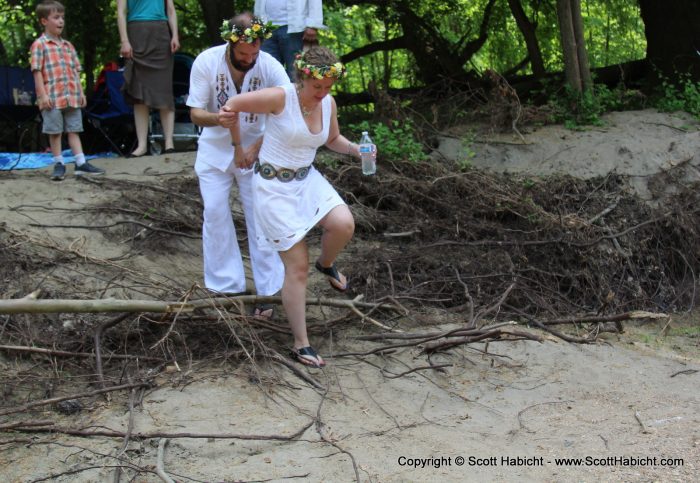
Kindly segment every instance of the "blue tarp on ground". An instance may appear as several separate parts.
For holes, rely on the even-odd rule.
[[[52,165],[54,161],[51,153],[0,153],[0,170],[8,170],[31,169],[43,168]],[[86,155],[87,160],[98,158],[118,157],[117,153],[109,152]],[[66,164],[73,163],[75,159],[70,150],[66,150],[62,153]]]

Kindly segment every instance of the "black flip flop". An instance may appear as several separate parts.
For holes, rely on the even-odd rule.
[[[334,284],[331,280],[332,279],[336,280],[339,284],[343,284],[338,271],[334,263],[331,267],[323,267],[317,259],[315,264],[315,268],[320,272],[329,278],[329,282],[332,288],[339,292],[343,293],[346,292],[349,287],[349,281],[346,276],[346,282],[344,288],[340,288]]]
[[[322,360],[313,347],[309,346],[296,349],[291,349],[290,356],[298,362],[309,367],[320,368],[324,367],[327,364]]]

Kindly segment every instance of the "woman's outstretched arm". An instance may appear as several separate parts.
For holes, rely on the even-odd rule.
[[[332,110],[328,141],[324,144],[331,150],[341,154],[346,154],[358,158],[360,157],[359,148],[357,144],[350,141],[340,133],[337,118],[337,110],[335,100],[331,97]]]

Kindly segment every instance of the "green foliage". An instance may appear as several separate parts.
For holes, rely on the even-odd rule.
[[[548,102],[554,113],[554,122],[561,122],[569,129],[576,129],[586,126],[601,126],[603,122],[600,117],[604,112],[627,110],[643,107],[644,97],[635,90],[629,90],[621,86],[611,89],[603,84],[595,84],[593,88],[579,94],[572,89],[568,85],[562,90],[557,91],[550,97]]]
[[[4,0],[0,0],[0,64],[25,67],[29,67],[29,49],[39,30],[39,24],[34,13],[34,6],[27,3],[21,4]]]
[[[685,111],[700,119],[700,83],[693,82],[689,75],[679,75],[680,80],[678,84],[674,84],[665,78],[659,88],[658,96],[654,105],[660,110],[670,112],[681,111]]]
[[[327,167],[331,169],[336,169],[339,165],[339,157],[337,154],[333,153],[328,150],[319,150],[314,161],[315,164],[321,165]]]
[[[472,168],[472,159],[476,156],[476,152],[473,148],[474,142],[476,138],[476,133],[473,131],[469,131],[461,140],[461,145],[463,150],[464,156],[457,160],[457,166],[460,171],[466,171]]]
[[[426,71],[435,70],[455,57],[466,46],[474,44],[476,52],[462,64],[449,71],[459,75],[459,70],[480,72],[488,68],[505,74],[520,64],[519,73],[530,73],[525,40],[506,1],[496,1],[487,24],[483,24],[488,0],[437,0],[370,2],[328,0],[323,2],[324,22],[329,28],[320,32],[321,42],[340,55],[351,55],[348,78],[335,86],[338,92],[366,92],[372,81],[378,88],[388,89],[420,86]],[[586,0],[582,5],[587,48],[592,68],[645,57],[646,39],[638,3],[627,0]],[[115,0],[63,0],[66,10],[66,36],[76,47],[88,78],[95,75],[106,62],[118,60],[119,50]],[[28,46],[40,31],[33,12],[38,0],[0,0],[0,64],[28,66]],[[547,70],[552,73],[563,68],[555,1],[519,0],[529,20],[536,26],[536,37]],[[204,19],[205,6],[215,3],[210,0],[176,0],[182,52],[196,55],[209,46]],[[596,110],[591,98],[574,102],[582,105],[584,113]],[[253,0],[234,1],[237,12],[252,7]],[[421,61],[416,61],[415,52],[426,54]],[[371,112],[371,105],[365,105],[365,114]],[[355,55],[362,48],[362,55]]]
[[[400,160],[406,160],[416,163],[426,160],[428,156],[423,150],[423,146],[417,139],[413,123],[409,120],[402,122],[394,120],[391,127],[381,123],[371,123],[367,121],[363,121],[358,124],[352,124],[349,126],[355,133],[358,140],[362,131],[367,131],[377,147],[377,152],[378,156],[385,159]]]

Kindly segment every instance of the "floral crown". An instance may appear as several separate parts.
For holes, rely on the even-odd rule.
[[[341,79],[346,76],[347,71],[345,67],[341,62],[337,62],[331,65],[315,65],[307,63],[303,53],[298,53],[294,64],[296,68],[308,77],[311,77],[317,79],[330,78]]]
[[[253,15],[251,26],[244,28],[240,27],[229,20],[224,20],[220,29],[220,33],[223,40],[235,43],[241,41],[248,43],[252,43],[257,39],[267,39],[272,36],[272,32],[275,28],[271,22],[264,23],[259,17]]]

